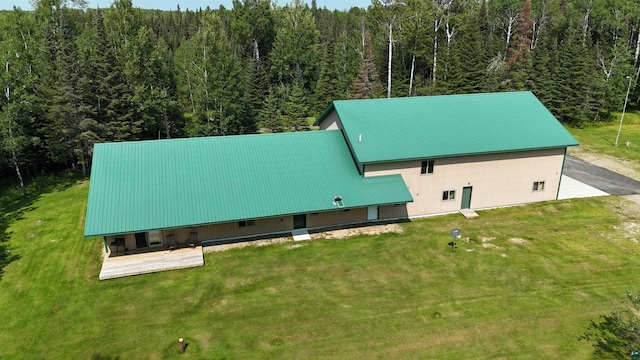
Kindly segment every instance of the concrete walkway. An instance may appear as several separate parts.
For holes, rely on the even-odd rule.
[[[600,196],[606,196],[610,194],[569,177],[570,176],[562,175],[560,187],[558,195],[559,200],[575,198],[580,198]]]

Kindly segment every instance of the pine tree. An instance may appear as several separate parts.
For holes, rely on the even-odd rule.
[[[604,83],[598,76],[593,54],[587,43],[583,44],[581,34],[576,26],[570,26],[564,39],[559,48],[563,48],[558,54],[558,64],[554,75],[556,82],[554,97],[556,102],[555,113],[559,120],[579,126],[596,118],[597,112],[600,107],[604,92]]]
[[[59,22],[51,25],[58,27],[59,31],[56,42],[54,66],[54,79],[48,113],[49,117],[49,125],[46,140],[47,147],[54,161],[69,164],[74,168],[76,164],[75,156],[79,156],[79,161],[84,164],[84,152],[79,145],[80,123],[83,118],[81,105],[82,101],[82,95],[79,87],[80,79],[80,71],[78,57],[71,28],[67,16],[66,9],[59,9]]]
[[[322,53],[318,80],[316,84],[314,96],[314,112],[319,113],[325,109],[333,100],[337,98],[337,94],[339,94],[339,81],[340,75],[337,69],[335,49],[333,44],[329,43],[324,45]]]
[[[260,131],[267,130],[273,132],[281,132],[285,130],[285,121],[281,111],[283,101],[281,96],[284,88],[284,86],[280,86],[279,90],[271,89],[268,94],[264,102],[263,106],[258,115]]]
[[[287,127],[292,128],[296,131],[309,128],[306,119],[309,115],[309,108],[306,101],[306,97],[304,91],[304,85],[301,72],[298,72],[295,77],[290,90],[287,95],[287,97],[283,105],[284,109],[284,113],[286,117]]]
[[[349,90],[348,99],[368,99],[375,98],[380,96],[381,88],[375,65],[371,51],[371,44],[369,40],[365,49],[365,57],[363,58],[361,66],[357,76],[352,83]]]
[[[249,104],[246,98],[245,81],[240,60],[231,50],[221,19],[216,14],[212,13],[206,15],[201,29],[190,39],[182,43],[176,54],[175,64],[178,83],[178,91],[182,93],[181,97],[190,101],[189,107],[193,112],[188,123],[186,132],[192,136],[203,136],[237,134],[252,132],[255,127],[252,119],[243,119],[247,114]]]
[[[519,15],[515,28],[515,32],[511,40],[507,53],[507,60],[504,67],[505,73],[504,72],[505,79],[503,83],[508,90],[523,90],[527,88],[528,84],[526,84],[531,64],[528,57],[530,51],[533,22],[531,18],[531,5],[530,0],[525,0],[523,8]]]

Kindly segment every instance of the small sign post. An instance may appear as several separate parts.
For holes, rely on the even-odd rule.
[[[451,231],[451,234],[454,239],[454,241],[449,242],[449,244],[447,245],[451,246],[453,253],[457,248],[457,244],[455,240],[455,239],[460,238],[461,238],[460,231],[460,230],[456,228]]]

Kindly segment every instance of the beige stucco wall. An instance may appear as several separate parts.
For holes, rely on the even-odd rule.
[[[408,216],[415,216],[457,211],[461,206],[463,187],[472,186],[471,208],[474,209],[534,202],[556,199],[557,190],[561,174],[564,157],[564,148],[556,149],[485,155],[468,156],[434,159],[434,174],[420,175],[421,160],[365,165],[365,176],[376,176],[394,174],[401,174],[414,199],[413,203],[407,204]],[[455,200],[442,201],[442,192],[455,189]],[[531,190],[534,181],[545,181],[545,190],[537,192]]]
[[[342,126],[341,121],[337,114],[337,113],[334,109],[332,112],[328,114],[325,118],[319,125],[320,130],[335,130],[342,129]]]

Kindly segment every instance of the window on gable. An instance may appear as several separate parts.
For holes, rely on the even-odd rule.
[[[533,187],[532,190],[535,191],[544,191],[545,181],[537,181],[533,183]]]
[[[443,193],[442,200],[445,201],[450,200],[454,200],[455,198],[455,190],[450,190],[448,191],[444,191]]]
[[[421,164],[421,174],[432,174],[434,171],[434,160],[423,160]]]

